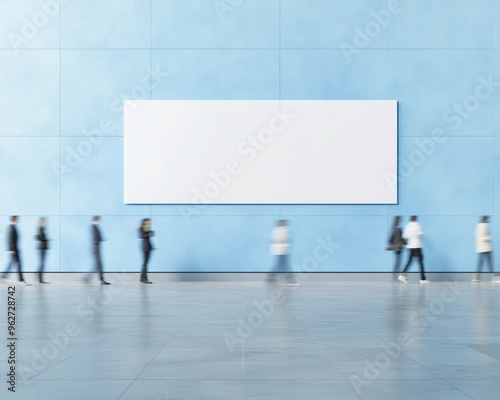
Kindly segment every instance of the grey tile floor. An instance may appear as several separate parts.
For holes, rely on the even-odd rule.
[[[500,285],[433,283],[424,287],[416,283],[405,285],[389,282],[307,282],[298,287],[260,282],[170,282],[145,286],[135,282],[103,286],[60,282],[45,286],[17,287],[17,389],[15,394],[7,393],[7,382],[0,384],[0,398],[51,400],[67,399],[154,400],[197,399],[312,399],[385,399],[500,399]],[[7,370],[7,347],[0,348],[0,369],[3,377]],[[0,329],[7,337],[7,322],[5,316],[0,321]],[[8,288],[6,284],[0,286],[6,300]]]

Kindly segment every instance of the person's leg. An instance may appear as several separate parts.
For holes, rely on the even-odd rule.
[[[147,260],[147,252],[143,250],[143,262],[141,268],[140,278],[140,282],[144,282],[145,278],[144,280],[145,271],[145,267]]]
[[[100,250],[98,247],[95,251],[96,273],[97,271],[99,278],[101,282],[105,280],[104,279],[102,265]]]
[[[285,254],[281,256],[282,272],[286,274],[286,278],[288,281],[293,282],[295,281],[295,278],[293,277],[293,273],[290,267],[289,262],[288,256],[289,255]]]
[[[489,252],[482,253],[484,254],[484,258],[487,265],[488,269],[490,273],[493,273],[492,257],[492,253],[491,251]]]
[[[15,255],[13,254],[11,254],[11,256],[6,268],[2,275],[2,278],[6,278],[8,274],[9,274],[12,267],[14,263],[14,259]]]
[[[279,255],[278,254],[276,262],[277,260],[275,271],[275,276],[277,277],[281,277],[281,273],[283,272],[283,255]]]
[[[150,253],[149,251],[145,251],[144,254],[144,260],[141,275],[141,282],[146,282],[148,281],[147,274],[147,268],[150,255]]]
[[[477,265],[476,272],[473,276],[473,277],[472,281],[474,282],[479,281],[479,275],[482,269],[482,267],[484,259],[483,254],[485,253],[478,253],[478,261]]]
[[[409,249],[410,252],[408,260],[402,272],[402,274],[404,277],[411,263],[415,253],[414,254],[414,249]]]
[[[401,261],[401,256],[402,252],[401,250],[397,250],[393,253],[395,253],[395,261],[393,275],[394,280],[396,280],[399,272]]]
[[[281,272],[282,266],[282,255],[276,255],[275,258],[275,265],[273,269],[272,270],[273,274],[278,274]]]
[[[416,249],[416,255],[419,262],[420,267],[421,279],[421,280],[425,281],[426,279],[424,265],[422,249]]]
[[[24,280],[22,272],[21,256],[19,251],[15,253],[15,262],[17,263],[19,279],[20,282],[23,282]]]
[[[92,280],[93,274],[93,273],[97,271],[97,252],[96,247],[97,246],[93,245],[92,250],[93,267],[89,272],[85,274],[83,281],[86,283],[88,283]]]
[[[490,273],[492,278],[493,278],[494,274],[493,262],[492,257],[492,252],[491,251],[484,253],[485,255],[485,259],[488,266],[488,269]]]
[[[46,250],[40,250],[40,258],[39,277],[39,281],[40,283],[43,282],[43,275],[45,264],[45,262]]]
[[[275,270],[273,274],[271,279],[273,280],[279,277],[281,278],[283,272],[286,272],[285,267],[286,269],[286,261],[285,259],[286,255],[285,255],[279,254],[281,255],[277,255]]]
[[[276,280],[277,273],[279,272],[279,256],[277,255],[273,257],[275,257],[275,262],[273,267],[271,267],[271,269],[268,275],[268,276],[267,280],[272,282]]]
[[[486,253],[482,252],[484,253],[479,253],[479,257],[478,270],[477,269],[478,274],[482,272],[484,263],[486,260]]]

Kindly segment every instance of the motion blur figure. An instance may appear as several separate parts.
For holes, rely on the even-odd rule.
[[[8,228],[7,239],[8,237],[7,244],[8,252],[11,257],[10,261],[6,269],[2,275],[2,279],[6,278],[14,264],[18,265],[17,266],[20,284],[23,285],[30,286],[26,281],[25,283],[22,272],[21,254],[19,246],[19,236],[17,228],[17,225],[19,221],[19,216],[11,216],[11,223]]]
[[[39,242],[38,247],[40,259],[40,264],[38,273],[39,279],[39,283],[43,284],[44,283],[48,283],[43,280],[43,275],[45,267],[46,254],[49,247],[49,240],[46,234],[46,218],[42,217],[39,220],[38,232],[35,239]]]
[[[271,254],[276,256],[276,266],[269,276],[268,281],[274,282],[278,274],[284,273],[288,273],[287,280],[291,283],[296,283],[291,276],[291,271],[289,267],[289,263],[288,256],[290,248],[290,234],[287,221],[283,219],[277,221],[277,226],[273,230],[272,237]]]
[[[92,248],[92,252],[94,257],[95,265],[95,270],[98,274],[102,286],[103,285],[108,285],[111,283],[106,282],[104,278],[103,271],[100,246],[103,239],[99,226],[100,224],[100,217],[95,215],[92,219],[91,232]],[[90,277],[88,274],[85,281],[89,281]]]
[[[403,231],[403,238],[407,240],[407,247],[410,252],[408,261],[406,265],[398,279],[403,283],[407,283],[406,271],[407,271],[413,259],[416,258],[418,260],[420,267],[420,272],[421,276],[420,283],[424,284],[430,282],[426,279],[424,267],[422,248],[423,231],[420,225],[417,220],[417,216],[412,216],[409,222]]]
[[[489,271],[493,279],[494,272],[492,256],[492,240],[489,228],[489,216],[483,216],[477,226],[475,231],[476,245],[476,252],[478,253],[478,257],[477,272],[473,276],[472,283],[479,283],[479,273],[481,273],[483,268],[483,264],[486,263]],[[493,281],[496,283],[498,281]]]
[[[151,222],[149,218],[144,218],[141,223],[139,230],[139,236],[142,242],[143,262],[140,278],[140,282],[148,284],[153,283],[148,280],[147,273],[148,264],[150,257],[150,252],[154,249],[151,242],[150,238],[154,235],[154,232],[150,230],[150,226]]]
[[[387,249],[390,251],[394,251],[395,257],[395,262],[393,272],[393,279],[397,281],[397,275],[400,269],[402,250],[407,242],[403,238],[403,233],[400,227],[401,217],[399,216],[395,216],[394,219],[391,234],[389,240]]]

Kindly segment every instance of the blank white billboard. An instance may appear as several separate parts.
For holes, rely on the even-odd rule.
[[[125,101],[125,135],[124,148],[125,171],[124,201],[129,204],[397,204],[397,193],[394,180],[397,174],[397,101],[281,101],[277,100],[253,101],[134,101]]]

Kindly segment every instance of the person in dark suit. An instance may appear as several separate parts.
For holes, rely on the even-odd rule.
[[[7,237],[8,237],[8,241],[7,245],[9,254],[11,255],[11,259],[7,267],[2,276],[2,279],[5,279],[10,271],[14,264],[16,264],[18,269],[19,279],[21,285],[29,286],[29,284],[24,280],[22,272],[22,268],[21,257],[19,246],[19,237],[17,229],[17,225],[19,221],[19,216],[11,216],[11,224],[9,225]]]
[[[139,230],[139,236],[142,240],[143,262],[140,278],[140,282],[148,284],[151,284],[147,277],[147,269],[151,251],[154,250],[150,239],[154,234],[154,232],[150,230],[150,223],[151,223],[149,218],[144,218],[141,223]]]
[[[103,239],[101,232],[99,228],[100,220],[100,216],[94,216],[92,219],[91,231],[92,249],[93,254],[95,262],[95,269],[99,276],[100,281],[102,285],[110,285],[110,283],[106,282],[104,278],[103,272],[101,255],[100,246]]]
[[[393,280],[396,281],[400,270],[401,258],[402,251],[407,242],[403,238],[403,234],[402,230],[400,226],[401,220],[401,216],[395,216],[391,233],[388,244],[387,250],[394,251],[395,257],[395,262],[393,270]]]
[[[49,248],[49,240],[47,237],[45,228],[46,226],[46,218],[42,217],[39,220],[38,232],[35,239],[39,242],[38,248],[40,257],[40,264],[38,273],[39,277],[39,283],[43,284],[44,283],[48,283],[43,280],[43,274],[45,267],[46,252]]]

